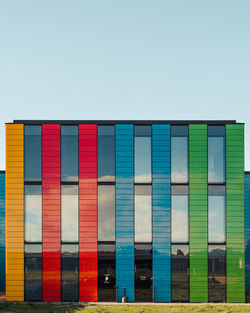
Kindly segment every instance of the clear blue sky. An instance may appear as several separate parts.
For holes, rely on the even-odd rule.
[[[0,168],[4,169],[4,123],[17,119],[235,119],[246,124],[246,170],[250,168],[250,0],[150,0],[67,0],[45,0],[41,1],[27,0],[0,0],[0,7],[0,139]]]

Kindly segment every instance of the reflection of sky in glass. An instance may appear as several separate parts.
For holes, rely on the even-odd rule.
[[[25,126],[24,147],[25,156],[24,163],[24,177],[25,181],[41,181],[42,179],[42,145],[41,126]]]
[[[188,181],[188,138],[186,137],[172,137],[171,140],[171,179],[172,183],[187,183]]]
[[[74,194],[70,194],[69,190],[65,190],[65,194],[64,195],[64,190],[62,187],[61,212],[61,240],[64,242],[78,242],[78,194],[73,189],[72,192]],[[67,188],[77,189],[77,186],[67,186]]]
[[[37,194],[25,194],[25,241],[28,242],[41,242],[42,240],[42,196]],[[36,187],[37,190],[37,186],[29,186],[29,188]]]
[[[171,199],[172,203],[171,230],[172,228],[172,242],[188,242],[188,196],[186,195],[172,195]]]
[[[61,139],[61,180],[64,181],[77,181],[78,179],[78,135],[67,135],[62,132]],[[62,129],[67,127],[70,128],[67,126],[63,126]],[[77,130],[77,127],[73,127],[71,128],[76,128]]]
[[[225,182],[225,152],[224,137],[208,137],[208,182],[211,183],[221,183]]]
[[[101,241],[115,241],[115,186],[110,186],[112,185],[107,186],[101,185],[99,186],[98,187],[98,240]]]
[[[151,195],[135,195],[135,242],[151,242],[152,240],[152,218],[151,199],[152,199]]]
[[[226,235],[225,234],[225,197],[223,196],[208,196],[208,241],[213,243],[216,242],[225,242]]]
[[[115,139],[114,135],[98,135],[98,179],[99,181],[106,182],[115,181]]]
[[[150,183],[151,181],[151,137],[135,137],[135,182],[138,183]]]

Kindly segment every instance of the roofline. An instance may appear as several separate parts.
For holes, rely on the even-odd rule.
[[[5,123],[8,124],[25,124],[29,125],[46,124],[68,124],[72,125],[83,124],[100,124],[104,125],[121,124],[135,124],[140,125],[163,124],[181,125],[194,124],[206,124],[213,125],[238,124],[245,124],[243,123],[237,123],[236,120],[13,120],[13,123]]]

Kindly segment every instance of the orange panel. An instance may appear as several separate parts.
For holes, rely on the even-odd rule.
[[[24,129],[23,124],[6,124],[6,301],[24,301],[24,139],[23,141]]]

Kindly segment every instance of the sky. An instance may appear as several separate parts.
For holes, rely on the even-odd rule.
[[[41,1],[27,0],[0,0],[0,168],[5,169],[5,123],[17,119],[101,119],[163,119],[167,120],[200,119],[231,119],[246,123],[246,135],[245,168],[250,171],[250,0],[211,0],[207,1],[195,0],[73,0],[45,0]]]

